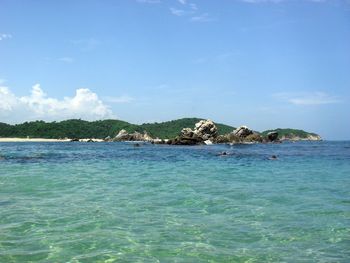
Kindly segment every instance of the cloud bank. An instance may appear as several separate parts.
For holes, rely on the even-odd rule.
[[[80,118],[86,120],[92,120],[110,118],[115,117],[109,107],[100,100],[97,95],[88,89],[77,89],[75,95],[72,97],[66,97],[61,100],[48,97],[40,87],[40,84],[36,84],[32,88],[30,95],[21,97],[15,95],[8,87],[0,86],[0,122],[15,123],[32,120],[43,120],[50,121],[76,118]]]
[[[281,92],[283,93],[279,93],[273,94],[273,96],[279,99],[284,100],[292,104],[297,105],[317,105],[330,104],[339,103],[340,101],[338,97],[332,96],[328,94],[323,92],[295,93]]]

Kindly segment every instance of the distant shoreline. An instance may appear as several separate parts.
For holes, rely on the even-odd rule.
[[[0,142],[69,142],[72,140],[70,139],[56,139],[38,138],[1,138],[0,136]],[[104,141],[101,139],[93,139],[94,142],[99,142]],[[83,142],[85,142],[91,139],[81,139],[78,141]]]
[[[67,139],[54,139],[36,138],[0,138],[0,142],[68,142],[71,140]]]

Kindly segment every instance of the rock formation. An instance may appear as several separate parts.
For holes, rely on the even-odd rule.
[[[302,137],[294,134],[288,134],[290,135],[285,135],[281,136],[280,140],[283,141],[318,141],[322,140],[321,136],[317,135],[308,134],[306,137]]]
[[[170,140],[167,142],[168,144],[179,145],[186,145],[207,144],[211,144],[215,139],[218,135],[218,131],[216,126],[215,125],[212,121],[208,119],[209,120],[202,120],[195,124],[195,127],[193,131],[191,128],[184,128],[181,130],[181,134],[174,139]]]
[[[196,134],[204,140],[209,140],[213,139],[217,137],[218,133],[217,127],[215,125],[212,121],[208,119],[209,120],[202,120],[195,124],[195,126],[194,133]]]
[[[259,133],[255,132],[253,132],[253,133],[249,135],[244,138],[244,142],[251,143],[263,142],[263,138]]]
[[[240,138],[244,138],[248,136],[249,135],[253,134],[253,131],[246,126],[241,126],[237,128],[232,132],[235,136],[236,136]]]
[[[217,143],[240,143],[242,142],[241,138],[240,138],[232,133],[228,133],[230,134],[221,135],[217,136],[217,137],[214,142]]]
[[[277,140],[278,140],[278,132],[274,131],[267,133],[267,137],[268,141],[273,142]]]
[[[144,132],[144,134],[142,134],[138,132],[129,133],[125,130],[123,129],[119,131],[119,133],[111,140],[114,141],[150,141],[152,140],[151,136],[148,135],[147,132]]]

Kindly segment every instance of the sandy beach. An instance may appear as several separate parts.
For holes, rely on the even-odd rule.
[[[69,139],[54,139],[36,138],[0,138],[0,142],[68,142],[71,140]],[[92,139],[95,142],[101,142],[104,140],[100,139]],[[81,139],[80,138],[80,142],[86,142],[91,139]]]

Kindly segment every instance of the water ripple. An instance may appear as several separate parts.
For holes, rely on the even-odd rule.
[[[348,190],[350,183],[350,142],[301,142],[277,144],[202,146],[188,147],[144,144],[136,148],[127,143],[0,143],[0,262],[231,262],[348,262],[350,239],[350,195]],[[270,155],[278,155],[276,162],[269,160]],[[226,157],[217,156],[222,151],[229,152]]]

